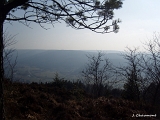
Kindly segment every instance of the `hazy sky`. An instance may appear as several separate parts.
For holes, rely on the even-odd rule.
[[[141,46],[144,41],[148,41],[147,40],[152,38],[154,32],[159,32],[160,30],[160,14],[159,16],[160,7],[159,9],[160,4],[160,0],[125,0],[122,8],[116,11],[115,12],[115,19],[119,18],[123,21],[118,25],[120,25],[120,29],[118,33],[100,34],[98,34],[86,29],[82,30],[76,30],[70,27],[65,27],[67,26],[65,23],[55,24],[54,27],[50,26],[47,27],[51,28],[48,30],[42,29],[39,25],[31,23],[33,24],[29,25],[34,29],[31,29],[17,22],[12,22],[12,25],[8,24],[5,24],[5,28],[13,35],[17,34],[16,37],[17,43],[13,46],[17,49],[47,49],[70,50],[124,50],[126,46],[130,47],[134,47]]]

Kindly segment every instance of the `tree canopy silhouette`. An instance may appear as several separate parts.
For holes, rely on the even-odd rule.
[[[65,21],[67,24],[76,29],[82,29],[87,28],[95,32],[101,33],[118,32],[119,26],[118,28],[118,24],[120,21],[119,19],[115,20],[113,20],[114,14],[114,10],[122,7],[122,1],[120,0],[105,0],[101,2],[96,0],[60,0],[62,1],[54,0],[39,0],[41,1],[33,0],[3,0],[4,2],[2,8],[3,10],[2,19],[8,21],[19,21],[28,26],[30,22],[34,22],[40,24],[41,27],[46,28],[42,25],[48,23],[54,24],[58,21]],[[18,11],[22,11],[23,15],[19,16],[15,13]],[[108,25],[107,24],[109,20],[113,21]]]
[[[70,26],[76,29],[84,29],[86,28],[98,33],[103,33],[118,32],[119,27],[118,24],[120,21],[119,19],[113,20],[114,14],[113,10],[117,9],[121,9],[123,2],[120,0],[106,0],[102,1],[94,0],[1,0],[0,3],[0,45],[1,51],[0,49],[1,63],[0,62],[1,69],[0,90],[0,104],[1,108],[0,112],[3,108],[3,92],[2,83],[4,74],[3,63],[3,51],[4,47],[3,42],[3,28],[4,22],[17,21],[22,23],[27,26],[29,26],[30,22],[38,23],[42,28],[45,28],[44,24],[53,24],[59,21],[64,21]],[[1,111],[0,117],[0,119],[4,119],[2,117],[2,112]],[[21,11],[22,14],[16,13],[20,11]],[[110,23],[108,26],[108,22]]]

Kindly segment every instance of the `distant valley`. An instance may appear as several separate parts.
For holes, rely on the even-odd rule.
[[[14,59],[16,55],[17,57],[18,55],[17,60],[16,71],[14,74],[15,79],[18,80],[25,82],[33,82],[31,81],[38,82],[43,82],[52,81],[55,75],[55,73],[58,73],[60,77],[64,78],[68,80],[74,80],[81,79],[81,72],[85,67],[88,62],[88,59],[86,55],[95,55],[99,52],[95,51],[91,51],[75,50],[17,50],[13,53]],[[109,59],[112,64],[116,66],[121,64],[122,65],[124,64],[124,60],[119,51],[105,51],[103,52],[107,54],[106,55],[105,57]]]

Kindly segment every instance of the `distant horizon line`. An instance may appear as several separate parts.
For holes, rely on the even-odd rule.
[[[122,50],[87,50],[83,49],[85,50],[79,49],[80,50],[72,49],[14,49],[17,50],[42,50],[46,51],[53,50],[57,50],[62,51],[60,50],[69,51],[113,51],[122,52]]]

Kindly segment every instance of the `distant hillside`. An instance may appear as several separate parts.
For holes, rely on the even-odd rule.
[[[88,59],[86,55],[90,55],[97,54],[97,51],[89,51],[71,50],[18,50],[15,53],[16,56],[18,52],[17,68],[17,72],[16,75],[19,79],[30,80],[31,80],[32,77],[32,80],[39,81],[41,81],[41,79],[46,80],[51,80],[54,76],[54,75],[57,71],[60,75],[60,76],[64,77],[68,79],[77,79],[81,76],[81,72],[85,67],[85,66],[88,61]],[[124,60],[123,58],[118,51],[105,51],[106,53],[106,58],[107,58],[116,66],[122,64],[124,64]]]

